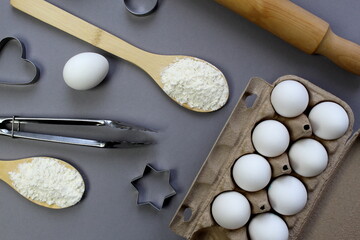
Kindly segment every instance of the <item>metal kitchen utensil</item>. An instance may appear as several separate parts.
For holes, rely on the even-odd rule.
[[[141,146],[149,144],[151,142],[143,141],[130,141],[126,140],[114,141],[105,141],[88,139],[76,137],[71,137],[54,135],[39,133],[21,131],[21,127],[28,124],[39,125],[60,125],[80,127],[80,126],[87,127],[105,127],[123,130],[142,131],[151,131],[151,130],[134,126],[120,122],[111,120],[102,120],[80,119],[54,118],[32,118],[14,117],[16,116],[8,118],[0,118],[0,134],[14,138],[19,138],[42,141],[75,145],[103,148],[121,148]]]
[[[39,70],[34,63],[27,59],[26,60],[25,48],[21,41],[18,38],[14,37],[4,37],[0,42],[0,51],[4,48],[6,44],[7,44],[11,41],[15,41],[17,43],[21,50],[20,58],[24,61],[31,66],[33,73],[29,79],[31,79],[28,81],[16,83],[17,82],[13,83],[9,81],[3,81],[0,76],[0,85],[16,86],[17,85],[29,85],[34,83],[38,80],[40,73],[39,75]]]
[[[147,164],[143,172],[143,174],[135,178],[131,181],[131,183],[137,191],[138,193],[137,201],[137,205],[144,205],[148,204],[150,205],[157,210],[160,211],[162,208],[165,200],[177,194],[175,190],[170,183],[170,171],[168,170],[159,170],[155,169],[152,165],[148,164]],[[155,200],[151,199],[152,198],[143,201],[139,199],[141,195],[146,193],[146,189],[142,189],[138,186],[138,182],[142,179],[147,175],[152,173],[155,174],[161,174],[165,176],[166,178],[166,183],[169,191],[161,197],[161,203],[157,203]],[[163,186],[158,186],[161,187]]]
[[[192,59],[196,61],[200,61],[210,65],[210,66],[223,75],[220,70],[211,64],[201,59],[189,56],[177,55],[163,55],[151,53],[138,48],[111,34],[49,3],[43,0],[11,0],[10,2],[13,7],[34,17],[65,32],[66,32],[88,43],[134,64],[149,74],[161,89],[164,90],[164,85],[161,80],[161,74],[163,70],[173,63],[182,59]],[[168,95],[171,99],[183,107],[193,111],[202,112],[211,112],[220,109],[222,106],[216,109],[205,110],[192,107],[188,104],[180,102]],[[228,93],[225,98],[228,99]],[[225,79],[225,76],[221,76]]]
[[[143,16],[148,15],[153,12],[154,12],[158,5],[158,0],[124,0],[124,4],[127,10],[134,15],[139,16]]]

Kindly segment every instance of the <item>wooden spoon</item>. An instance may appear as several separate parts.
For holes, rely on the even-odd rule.
[[[169,65],[183,58],[192,58],[207,63],[206,61],[194,57],[174,55],[161,55],[148,52],[138,48],[113,35],[77,17],[43,0],[9,0],[12,6],[38,19],[89,43],[103,50],[113,54],[138,66],[150,75],[160,88],[164,88],[161,78],[161,72]],[[208,111],[200,109],[192,108],[187,104],[182,104],[176,101],[176,99],[172,98],[175,102],[184,107],[191,110],[201,112],[210,112],[218,109]],[[210,64],[211,66],[222,74],[216,67]],[[222,75],[225,80],[226,81],[225,77]]]
[[[0,179],[4,181],[5,182],[16,191],[19,192],[13,184],[13,182],[10,177],[9,172],[19,172],[18,168],[19,164],[32,162],[35,158],[39,158],[39,157],[31,157],[32,158],[27,158],[15,160],[7,161],[0,161]],[[41,206],[54,209],[58,209],[65,208],[59,206],[55,204],[50,205],[44,202],[42,202],[34,200],[22,195],[24,197],[30,201]],[[67,168],[70,169],[77,171],[73,166],[61,160],[54,158],[44,157],[40,157],[45,159],[45,158],[54,160],[56,161]]]

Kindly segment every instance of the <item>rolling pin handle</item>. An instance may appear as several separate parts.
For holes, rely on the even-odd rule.
[[[327,57],[336,64],[346,70],[355,74],[360,75],[360,47],[358,44],[351,42],[336,35],[332,32],[327,22],[316,16],[292,2],[288,0],[214,0],[217,2],[241,15],[256,24],[303,51],[309,54],[320,54]]]
[[[346,70],[355,74],[360,75],[360,45],[345,39],[333,33],[330,27],[320,44],[315,53],[325,56],[339,66]]]

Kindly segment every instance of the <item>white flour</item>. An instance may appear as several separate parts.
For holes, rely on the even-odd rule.
[[[181,104],[185,103],[194,108],[207,111],[211,111],[219,109],[227,102],[229,91],[225,77],[221,72],[209,64],[205,62],[191,58],[185,58],[177,61],[165,68],[161,74],[161,80],[164,86],[164,90],[168,95],[176,100]]]
[[[32,162],[23,163],[18,165],[18,171],[9,172],[9,175],[14,187],[24,196],[34,200],[47,203],[49,205],[55,204],[60,207],[68,207],[73,205],[80,201],[85,189],[82,177],[77,171],[67,168],[53,159],[44,157],[33,158]]]

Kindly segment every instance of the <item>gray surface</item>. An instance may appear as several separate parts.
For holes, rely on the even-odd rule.
[[[57,157],[76,165],[87,180],[87,194],[81,203],[71,208],[59,211],[43,208],[26,201],[4,183],[0,183],[0,231],[2,240],[23,239],[67,239],[86,240],[99,239],[157,240],[180,239],[168,227],[169,223],[250,77],[259,76],[271,82],[281,75],[294,74],[307,79],[344,100],[351,106],[356,116],[360,114],[360,77],[346,72],[320,56],[308,56],[210,0],[162,0],[157,11],[148,17],[140,18],[132,15],[125,10],[121,0],[114,1],[76,0],[50,1],[75,14],[146,50],[167,54],[176,53],[196,56],[207,60],[222,69],[229,82],[231,97],[227,105],[220,111],[209,114],[194,113],[178,106],[167,98],[145,73],[133,65],[110,55],[11,8],[7,0],[2,0],[0,7],[0,37],[11,36],[19,37],[27,47],[27,56],[41,68],[40,82],[30,87],[0,87],[0,103],[2,115],[96,118],[105,118],[121,120],[157,129],[159,133],[154,136],[158,144],[145,148],[122,150],[103,150],[21,140],[14,140],[0,136],[1,159],[11,159],[42,155]],[[85,51],[95,51],[103,54],[110,60],[110,73],[106,81],[93,90],[80,92],[68,88],[62,79],[62,67],[72,55]],[[130,183],[131,179],[140,175],[147,163],[152,163],[156,168],[173,170],[172,182],[178,194],[172,198],[160,213],[149,207],[136,205],[136,192]],[[331,1],[327,0],[312,1],[308,0],[294,1],[329,22],[336,33],[360,44],[360,2],[356,0]],[[0,64],[5,64],[6,59],[0,58]],[[356,120],[355,129],[359,128],[360,122]]]

